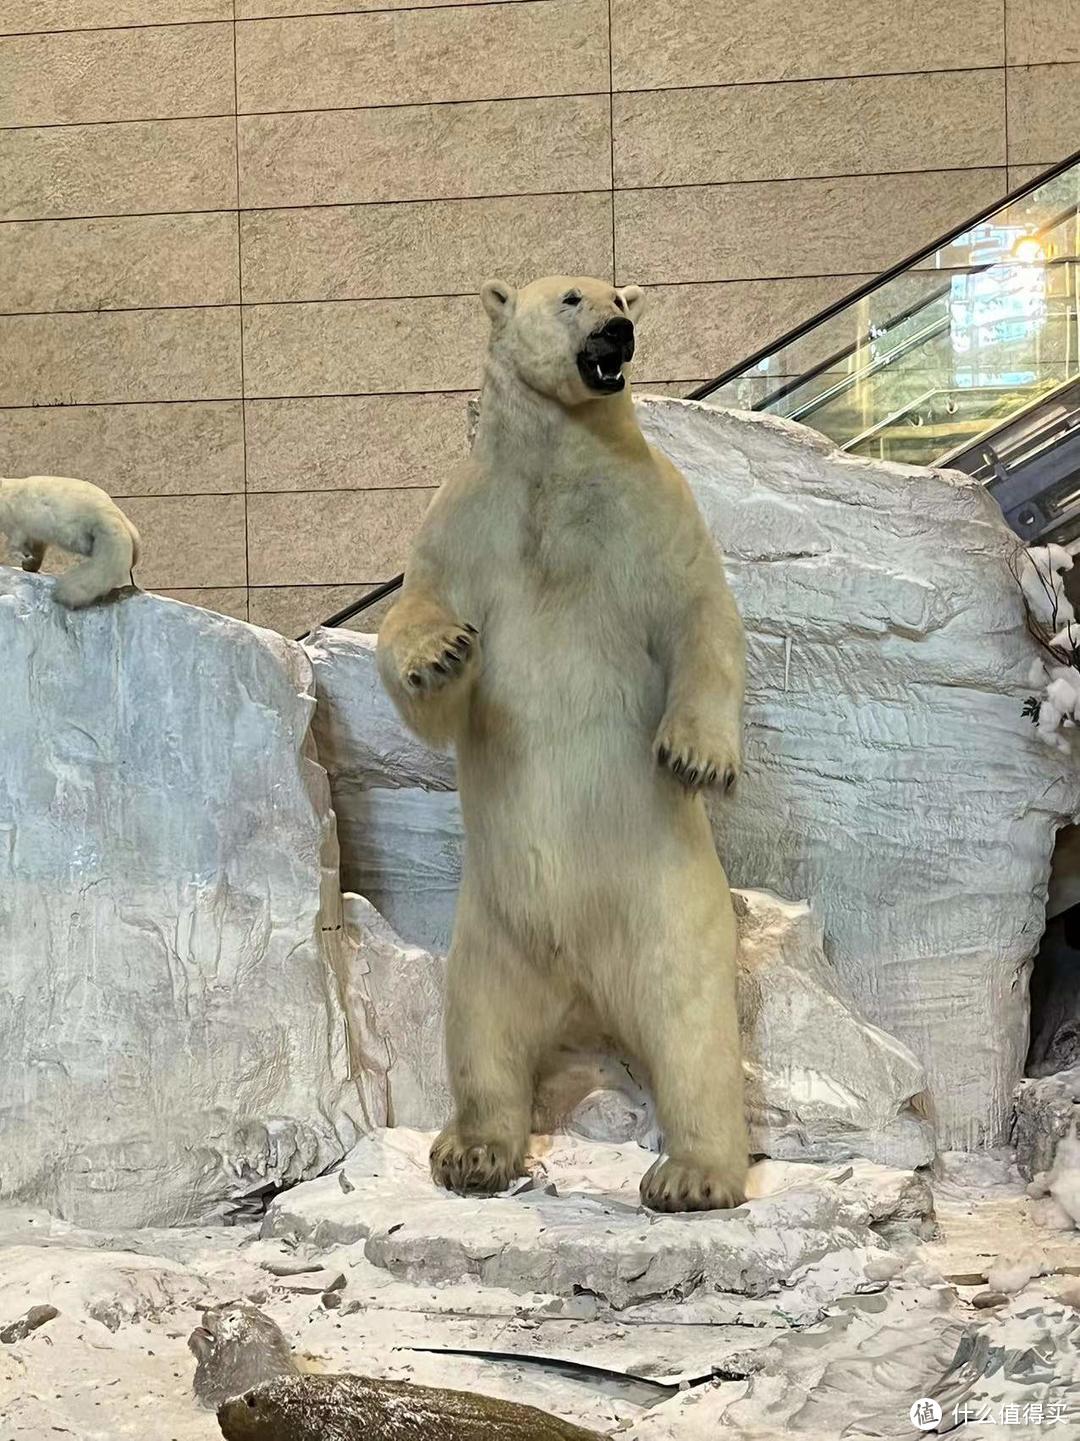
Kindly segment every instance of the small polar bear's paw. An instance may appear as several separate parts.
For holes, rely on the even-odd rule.
[[[727,795],[734,787],[741,768],[741,749],[736,730],[728,738],[722,729],[704,727],[692,717],[684,717],[676,713],[665,717],[660,726],[654,744],[654,753],[659,764],[670,770],[683,786],[692,791],[705,787],[715,787]]]
[[[465,674],[476,658],[478,633],[471,624],[444,624],[421,632],[411,632],[404,638],[399,666],[401,684],[410,695],[419,697],[436,692]]]
[[[518,1177],[525,1173],[523,1145],[515,1147],[504,1138],[483,1139],[473,1135],[462,1135],[452,1122],[437,1137],[431,1148],[430,1163],[433,1180],[446,1189],[460,1193],[494,1195],[504,1190]]]
[[[698,1162],[692,1157],[685,1158],[661,1156],[641,1180],[640,1193],[643,1206],[658,1212],[681,1212],[731,1208],[741,1205],[745,1199],[746,1159],[735,1164]]]

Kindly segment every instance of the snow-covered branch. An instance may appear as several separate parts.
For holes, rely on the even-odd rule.
[[[1080,724],[1080,623],[1065,591],[1063,575],[1073,567],[1073,557],[1059,544],[1016,549],[1010,567],[1024,595],[1029,630],[1040,646],[1044,656],[1033,662],[1028,681],[1041,692],[1029,698],[1023,711],[1036,724],[1041,738],[1056,748],[1068,751],[1071,743],[1063,732]]]

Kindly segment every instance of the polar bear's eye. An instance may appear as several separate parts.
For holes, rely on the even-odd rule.
[[[576,306],[580,304],[582,298],[581,293],[575,290],[571,290],[562,297],[562,304],[570,306]]]

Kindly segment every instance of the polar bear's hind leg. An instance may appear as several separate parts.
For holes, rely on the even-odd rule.
[[[447,967],[446,1035],[448,1066],[456,1113],[431,1147],[432,1179],[449,1190],[495,1195],[524,1173],[538,1063],[558,1034],[566,1010],[550,977],[532,962],[477,897],[462,890]]]
[[[678,917],[661,947],[648,947],[630,960],[634,975],[624,990],[635,997],[633,1014],[616,1019],[628,1045],[649,1070],[665,1151],[640,1182],[642,1202],[652,1210],[670,1212],[731,1208],[744,1202],[748,1161],[748,1141],[744,1113],[742,1061],[737,1019],[734,917],[725,922],[718,913],[703,917],[695,925],[693,915]],[[721,875],[715,911],[731,904]]]

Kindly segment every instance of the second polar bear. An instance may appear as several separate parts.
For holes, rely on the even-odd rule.
[[[89,482],[68,477],[34,476],[23,478],[0,478],[0,532],[7,535],[13,559],[27,571],[39,571],[49,544],[86,558],[56,580],[55,599],[69,608],[82,608],[133,582],[131,573],[139,554],[140,537],[135,527],[104,491]]]
[[[554,277],[516,291],[501,281],[486,282],[481,295],[493,326],[473,454],[443,485],[428,511],[408,563],[403,594],[380,628],[378,658],[383,681],[407,723],[428,742],[455,744],[466,838],[465,863],[447,972],[447,1052],[456,1113],[432,1147],[433,1176],[452,1190],[498,1192],[523,1170],[536,1082],[556,1048],[606,1037],[639,1059],[650,1079],[665,1140],[664,1153],[641,1181],[643,1202],[657,1210],[708,1209],[741,1203],[748,1161],[735,986],[736,928],[727,882],[715,850],[701,790],[732,787],[740,765],[745,636],[719,557],[683,476],[641,436],[623,371],[632,354],[643,292],[590,279]]]

